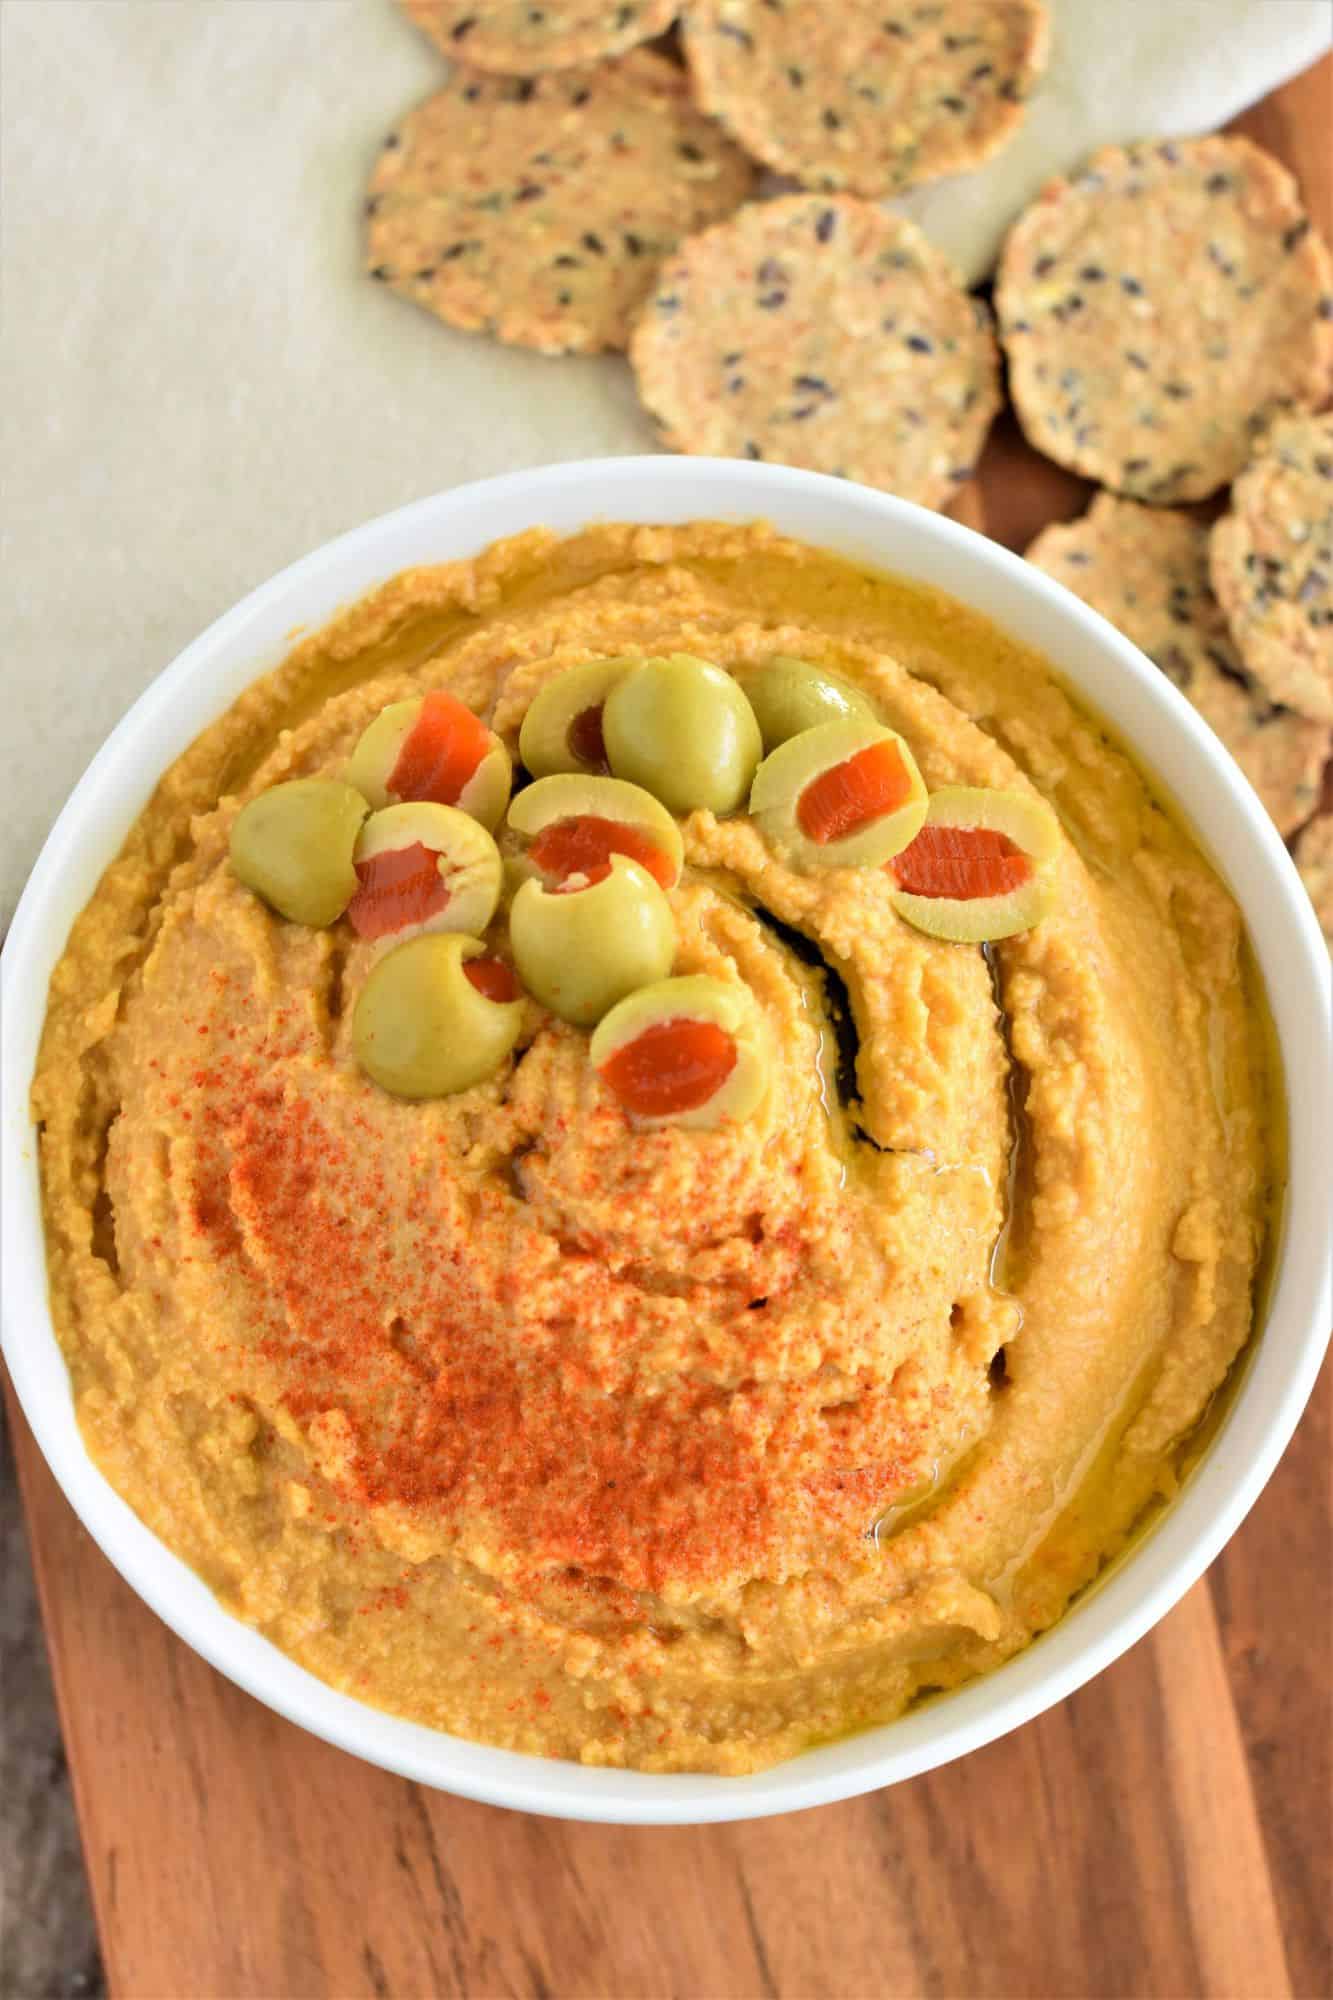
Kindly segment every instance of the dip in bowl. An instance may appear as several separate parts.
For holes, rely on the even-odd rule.
[[[631,1819],[731,1817],[831,1799],[929,1766],[1035,1713],[1128,1645],[1192,1581],[1261,1487],[1306,1395],[1321,1346],[1318,1085],[1328,1063],[1323,953],[1286,856],[1219,747],[1152,667],[1062,590],[966,530],[879,495],[772,468],[650,461],[558,468],[439,498],[347,537],[240,606],[153,688],[83,782],[36,871],[5,964],[38,992],[7,1026],[21,1093],[36,1072],[54,1316],[77,1391],[77,1415],[45,1312],[31,1134],[15,1123],[12,1369],[45,1451],[102,1545],[178,1631],[273,1705],[373,1760],[472,1795],[542,1810]],[[760,1018],[767,1088],[742,1116],[700,1126],[633,1115],[592,1059],[591,1022],[528,1000],[512,1045],[489,1074],[446,1097],[395,1094],[358,1061],[356,1016],[385,939],[279,917],[236,876],[228,845],[244,804],[278,783],[339,780],[385,707],[448,689],[516,756],[532,701],[564,671],[682,654],[718,667],[744,692],[776,657],[836,678],[906,747],[931,795],[957,788],[1034,800],[1058,817],[1047,910],[982,949],[907,921],[892,860],[814,856],[742,799],[677,811],[685,867],[669,886],[675,973],[743,988]],[[1216,1437],[1167,1510],[1112,1575],[1107,1568],[1180,1483],[1205,1415],[1251,1335],[1259,1277],[1271,1272],[1266,1328]],[[520,898],[506,890],[484,948],[507,963]],[[1096,717],[1151,765],[1163,808]],[[41,988],[87,902],[56,976],[40,1055]]]

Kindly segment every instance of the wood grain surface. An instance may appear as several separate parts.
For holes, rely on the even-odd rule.
[[[287,2000],[289,1996],[490,1996],[733,1997],[987,1996],[1222,1996],[1224,2000],[1322,2000],[1333,1992],[1329,1858],[1333,1842],[1333,1591],[1329,1483],[1333,1382],[1327,1369],[1293,1445],[1251,1518],[1202,1582],[1148,1640],[1050,1715],[950,1768],[846,1805],[729,1828],[628,1830],[556,1823],[459,1802],[365,1767],[280,1721],[189,1653],[129,1592],[75,1521],[13,1408],[15,1439],[55,1679],[112,1993],[130,2000]],[[1081,484],[1034,459],[1013,430],[1002,427],[960,512],[1013,547],[1084,504]],[[1299,171],[1320,226],[1333,235],[1333,60],[1326,60],[1237,122]]]

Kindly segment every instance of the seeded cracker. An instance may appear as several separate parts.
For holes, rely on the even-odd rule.
[[[752,166],[691,103],[685,76],[675,65],[643,50],[619,61],[530,80],[482,76],[460,69],[387,140],[369,185],[367,263],[371,274],[455,326],[552,353],[621,348],[661,261],[684,235],[732,211],[753,185]]]
[[[976,166],[1004,145],[1024,117],[1024,102],[1045,65],[1048,35],[1041,0],[940,0],[913,4],[886,0],[694,0],[685,17],[684,42],[699,102],[760,160],[811,188],[844,189],[876,198]]]
[[[688,241],[663,269],[633,336],[631,356],[642,396],[672,448],[693,453],[766,459],[860,480],[932,506],[943,506],[969,476],[999,402],[997,350],[986,309],[963,290],[951,266],[914,225],[855,198],[798,195],[744,208],[730,220]]]
[[[1295,848],[1295,859],[1326,940],[1333,952],[1333,814],[1324,814],[1311,821],[1300,835]]]
[[[620,4],[607,4],[607,0],[544,0],[537,6],[526,0],[399,0],[406,14],[450,57],[478,70],[524,76],[595,62],[624,53],[638,43],[665,32],[679,11],[677,0],[620,0]]]
[[[1014,402],[1029,440],[1047,456],[1115,490],[1157,504],[1203,498],[1239,474],[1268,419],[1279,407],[1316,407],[1333,383],[1333,261],[1301,208],[1295,181],[1276,161],[1244,138],[1212,137],[1103,150],[1076,179],[1052,182],[1012,228],[1002,253],[995,296]]]
[[[1211,578],[1242,659],[1272,697],[1309,716],[1333,723],[1333,412],[1320,416],[1297,415],[1276,419],[1232,491],[1230,512],[1214,525],[1210,544]]]
[[[1186,514],[1152,509],[1102,493],[1082,519],[1044,530],[1027,551],[1028,559],[1066,585],[1104,615],[1147,654],[1187,696],[1231,752],[1284,837],[1294,831],[1316,807],[1323,765],[1333,745],[1333,731],[1272,704],[1242,666],[1207,578],[1208,531]]]

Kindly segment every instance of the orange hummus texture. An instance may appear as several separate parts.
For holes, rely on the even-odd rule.
[[[467,563],[405,574],[307,641],[218,721],[168,773],[77,926],[55,976],[37,1083],[53,1306],[89,1448],[113,1483],[237,1614],[336,1687],[436,1727],[529,1751],[649,1769],[752,1770],[996,1666],[1053,1621],[1175,1483],[1191,1435],[1249,1335],[1267,1203],[1265,1044],[1232,900],[1129,763],[1066,697],[1044,663],[950,600],[859,572],[762,529],[703,524],[677,529],[595,528],[564,544],[534,532]],[[228,869],[229,826],[254,791],[291,776],[334,775],[382,704],[445,685],[478,709],[510,743],[542,682],[589,655],[689,651],[741,672],[777,651],[825,663],[863,688],[912,747],[927,782],[1034,788],[1062,819],[1055,914],[988,953],[923,937],[894,916],[883,871],[791,872],[745,818],[686,820],[677,972],[739,970],[770,1026],[776,1079],[762,1112],[741,1127],[633,1131],[588,1062],[587,1036],[532,1008],[513,1060],[458,1097],[411,1105],[383,1094],[351,1059],[350,1012],[370,955],[343,925],[317,933],[278,921]]]

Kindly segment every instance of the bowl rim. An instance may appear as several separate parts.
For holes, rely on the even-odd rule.
[[[83,1526],[133,1589],[178,1636],[229,1678],[287,1719],[373,1765],[469,1799],[552,1816],[626,1824],[696,1824],[756,1817],[830,1803],[915,1776],[990,1742],[1062,1700],[1139,1640],[1191,1587],[1250,1510],[1284,1449],[1313,1387],[1333,1317],[1323,1195],[1333,1176],[1333,1141],[1316,1112],[1333,1097],[1333,1034],[1323,1033],[1329,980],[1324,943],[1289,855],[1232,760],[1175,687],[1102,617],[1017,555],[948,517],[828,476],[742,461],[650,457],[580,460],[502,475],[426,497],[344,533],[284,569],[211,624],[146,687],[96,754],[54,824],[20,898],[0,965],[3,1038],[0,1216],[4,1258],[3,1347],[13,1386],[40,1449]],[[140,1521],[87,1456],[74,1417],[69,1382],[49,1317],[35,1142],[27,1101],[51,970],[76,916],[170,760],[307,631],[398,571],[471,554],[523,524],[570,532],[593,521],[676,522],[770,520],[782,532],[878,568],[937,584],[1052,655],[1080,701],[1122,733],[1180,806],[1241,904],[1270,1001],[1283,1060],[1290,1179],[1259,1340],[1218,1433],[1170,1506],[1049,1632],[995,1671],[900,1718],[747,1777],[615,1771],[493,1748],[390,1716],[328,1686],[222,1609],[205,1584]]]

